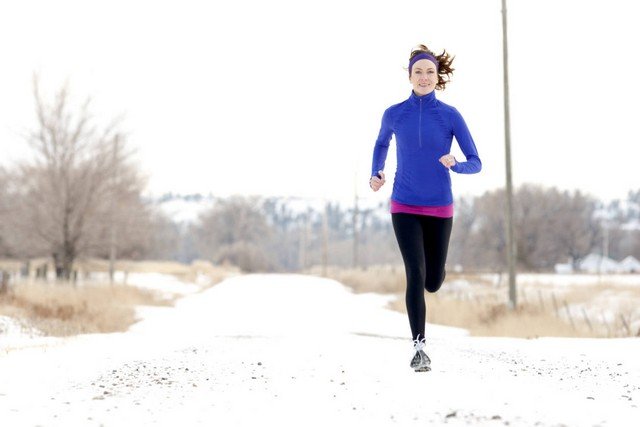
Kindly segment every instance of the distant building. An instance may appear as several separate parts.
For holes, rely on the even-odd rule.
[[[619,263],[612,259],[601,255],[592,253],[587,256],[580,261],[578,265],[578,269],[585,272],[592,273],[616,273],[621,272],[621,267]]]
[[[637,259],[632,256],[627,256],[626,258],[619,263],[621,272],[630,273],[640,273],[640,263]]]
[[[568,274],[573,273],[573,266],[571,262],[569,262],[564,264],[562,263],[555,264],[554,269],[556,274]]]

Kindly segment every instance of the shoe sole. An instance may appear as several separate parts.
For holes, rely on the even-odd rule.
[[[431,368],[428,366],[425,367],[417,368],[414,369],[415,372],[426,372],[431,371]]]

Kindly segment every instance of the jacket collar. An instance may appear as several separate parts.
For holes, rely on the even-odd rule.
[[[409,99],[411,102],[417,105],[421,103],[424,106],[430,105],[434,105],[437,101],[435,94],[435,90],[425,95],[421,96],[416,95],[412,89]]]

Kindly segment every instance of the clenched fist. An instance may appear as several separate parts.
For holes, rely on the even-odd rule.
[[[384,172],[382,171],[378,171],[378,176],[372,176],[370,179],[369,184],[373,191],[378,191],[381,187],[386,182]]]

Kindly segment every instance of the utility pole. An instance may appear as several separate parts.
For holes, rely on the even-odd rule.
[[[115,263],[116,255],[116,245],[117,241],[116,232],[116,213],[117,205],[116,201],[118,192],[118,170],[117,170],[119,162],[118,154],[119,148],[119,135],[115,135],[114,139],[113,156],[113,172],[111,191],[111,210],[110,239],[109,262],[109,279],[110,285],[114,284]]]
[[[326,202],[323,216],[322,227],[323,236],[322,243],[322,276],[327,278],[328,272],[328,242],[329,236],[328,218],[329,204],[330,203]]]
[[[311,214],[308,209],[303,218],[304,223],[300,229],[300,235],[299,258],[299,268],[302,272],[307,268],[307,252],[309,229],[309,218]]]
[[[306,219],[303,224],[300,226],[299,231],[300,232],[299,239],[298,262],[298,269],[302,272],[305,268],[305,264],[306,252],[305,254],[306,246],[306,238],[305,234],[306,228]]]
[[[358,205],[358,192],[357,190],[358,186],[357,171],[355,174],[354,197],[353,225],[353,267],[354,269],[358,267],[358,249],[359,241],[358,218],[359,214]]]
[[[512,180],[511,157],[510,124],[509,97],[508,68],[507,18],[506,0],[502,0],[502,19],[503,41],[503,56],[504,108],[505,142],[506,178],[506,199],[507,257],[509,277],[509,304],[511,309],[515,309],[517,305],[516,278],[516,257],[515,230],[513,216],[513,189]]]
[[[604,221],[603,238],[603,258],[608,258],[609,256],[609,237],[610,239],[609,232],[609,227],[608,222]]]
[[[607,219],[603,219],[601,223],[603,228],[602,255],[599,263],[598,270],[599,278],[604,273],[607,271],[603,271],[603,265],[605,261],[609,256],[609,223]]]

